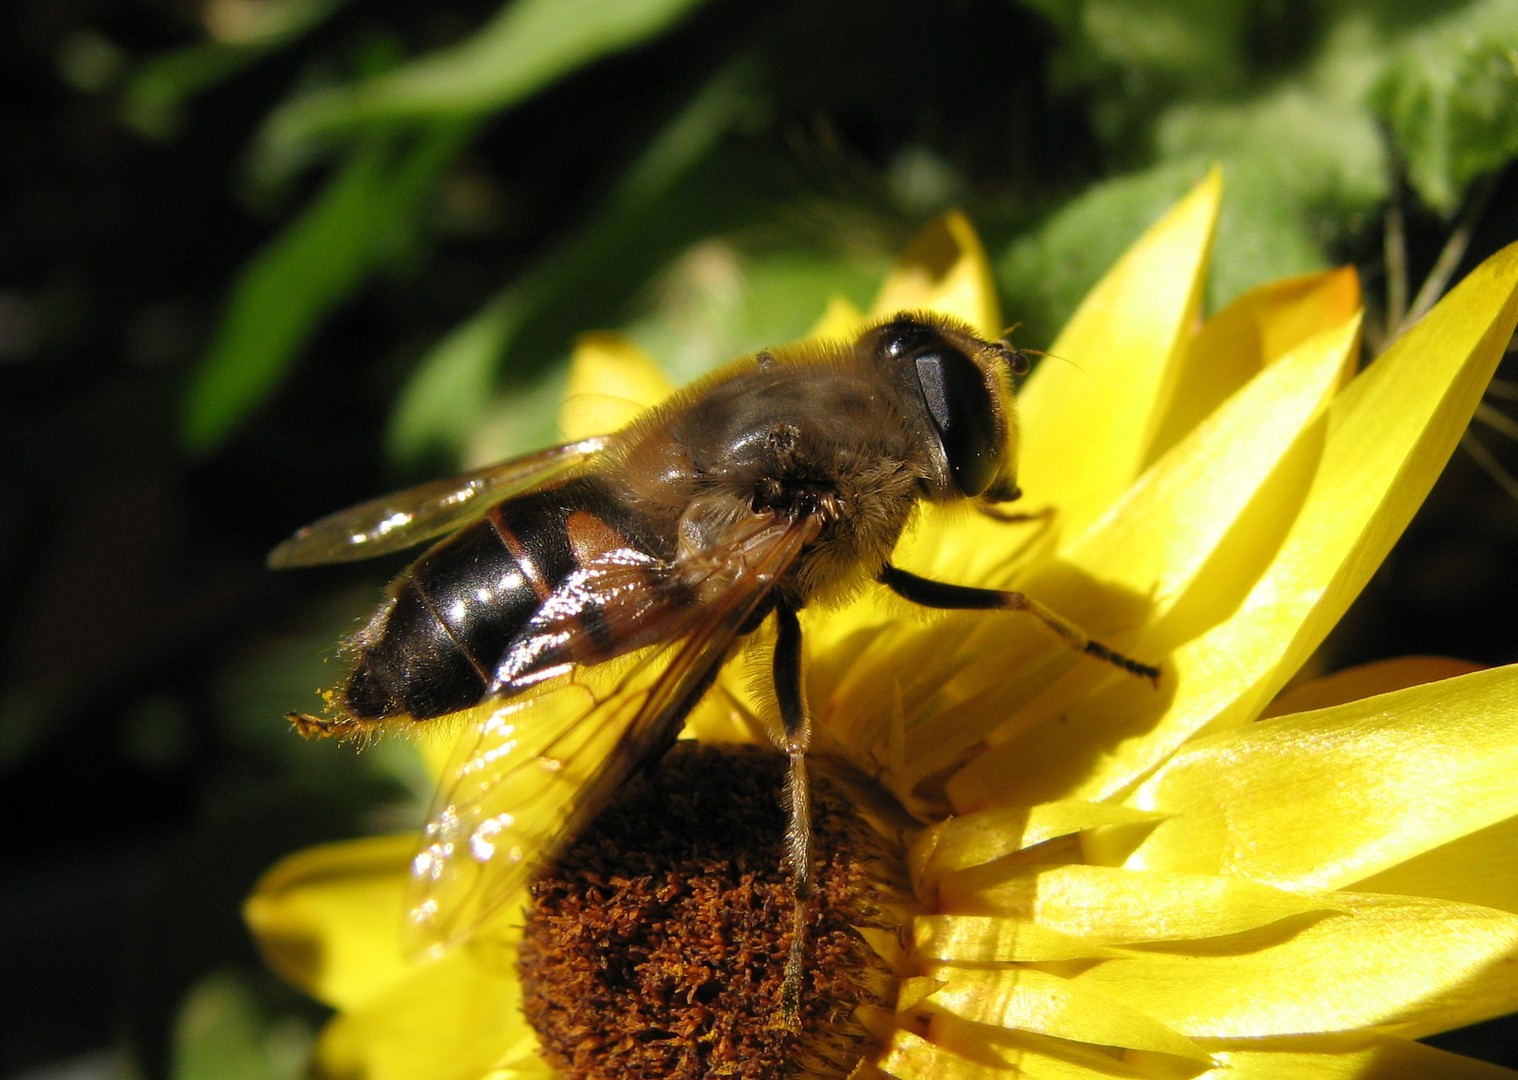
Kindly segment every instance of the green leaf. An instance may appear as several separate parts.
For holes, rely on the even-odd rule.
[[[1206,86],[1234,80],[1241,63],[1245,42],[1247,4],[1240,0],[1167,0],[1139,5],[1123,0],[1090,0],[1081,7],[1081,27],[1089,49],[1119,67],[1160,77],[1170,82]]]
[[[1206,303],[1208,311],[1215,311],[1244,292],[1274,279],[1324,269],[1334,261],[1332,243],[1348,228],[1347,217],[1351,211],[1310,205],[1312,194],[1327,200],[1343,191],[1299,192],[1279,176],[1284,166],[1278,154],[1261,153],[1224,156],[1219,163],[1224,171],[1226,193],[1219,219],[1218,240],[1207,283]]]
[[[276,387],[323,316],[398,250],[425,198],[471,134],[474,126],[457,121],[436,126],[398,152],[391,141],[372,141],[359,148],[295,222],[248,265],[235,286],[217,338],[193,376],[183,414],[183,438],[190,451],[204,454],[219,445]]]
[[[1171,100],[1238,92],[1252,76],[1247,61],[1254,40],[1250,23],[1253,7],[1238,0],[1211,3],[1206,0],[1163,0],[1139,5],[1123,0],[1089,0],[1080,4],[1064,0],[1031,0],[1031,4],[1060,28],[1060,44],[1052,59],[1053,82],[1063,90],[1081,89],[1091,127],[1109,151],[1135,165],[1151,159],[1150,126],[1157,110]]]
[[[1444,213],[1454,210],[1471,180],[1504,164],[1518,151],[1518,0],[1482,0],[1459,7],[1403,37],[1389,69],[1376,90],[1375,104],[1389,122],[1406,162],[1412,183],[1426,204]]]
[[[392,417],[388,438],[392,456],[411,463],[439,450],[457,458],[467,435],[480,425],[491,403],[499,361],[521,318],[522,298],[520,289],[506,289],[429,351],[406,387]],[[515,452],[523,452],[529,447],[520,445]]]
[[[793,236],[784,246],[747,248],[740,243],[709,240],[695,244],[675,263],[662,281],[657,305],[625,330],[657,360],[675,384],[683,384],[734,357],[803,337],[818,322],[830,297],[839,296],[866,310],[891,265],[888,255],[829,249],[814,234]]]
[[[229,971],[208,976],[193,988],[182,1005],[174,1033],[172,1080],[292,1080],[302,1074],[312,1038],[311,1032],[294,1021],[273,1021],[248,980]]]
[[[399,69],[355,85],[321,91],[287,105],[271,120],[270,139],[277,143],[299,142],[334,129],[381,118],[414,117],[442,114],[473,114],[502,109],[521,100],[589,62],[646,40],[676,21],[701,0],[518,0],[505,4],[487,25],[459,45],[427,55]]]
[[[128,121],[139,131],[147,135],[161,137],[172,133],[181,124],[181,112],[186,101],[198,93],[232,76],[260,58],[267,50],[263,47],[206,42],[194,45],[148,62],[135,75],[127,85],[123,106]]]
[[[1386,200],[1391,166],[1384,137],[1367,109],[1352,98],[1352,87],[1316,80],[1292,80],[1242,102],[1181,102],[1165,111],[1156,125],[1156,142],[1162,161],[1213,156],[1223,166],[1228,195],[1219,224],[1219,246],[1207,289],[1214,308],[1246,290],[1271,279],[1318,269],[1328,264],[1346,233]]]
[[[552,439],[558,385],[555,376],[536,379],[536,389],[524,392],[520,386],[539,373],[547,356],[540,350],[517,368],[519,401],[502,408],[491,401],[499,373],[527,324],[554,305],[568,306],[579,320],[606,317],[596,305],[617,292],[607,279],[608,267],[625,272],[651,255],[643,238],[652,206],[664,199],[711,151],[746,106],[747,74],[740,64],[718,74],[683,106],[624,172],[602,206],[538,263],[532,275],[512,284],[423,358],[395,408],[388,440],[392,457],[409,465],[434,455],[476,457],[465,450],[468,444],[518,452]],[[553,319],[558,340],[567,343],[569,333],[594,327],[595,323],[569,323],[566,315]],[[476,435],[472,426],[485,423],[494,430]],[[696,219],[688,204],[684,209],[693,226]]]
[[[1098,183],[1045,220],[1040,226],[1003,249],[994,264],[1000,288],[1009,301],[1007,317],[1025,327],[1028,342],[1049,341],[1116,258],[1214,163],[1222,168],[1225,192],[1207,284],[1206,306],[1212,311],[1249,289],[1272,279],[1325,268],[1331,260],[1325,246],[1337,235],[1333,228],[1314,224],[1319,216],[1338,225],[1337,219],[1320,210],[1281,173],[1290,167],[1265,150],[1245,150],[1211,159],[1200,156],[1177,156],[1153,167]],[[1330,184],[1321,189],[1343,199],[1345,189]],[[1369,194],[1361,191],[1354,198],[1364,201]]]
[[[1037,228],[1005,248],[994,262],[998,282],[1009,301],[1005,317],[1027,328],[1027,342],[1050,341],[1087,292],[1129,245],[1205,174],[1209,163],[1202,160],[1173,163],[1099,183],[1065,204]]]
[[[165,135],[179,125],[181,110],[190,98],[226,79],[318,26],[346,0],[280,0],[238,9],[252,15],[247,25],[225,30],[214,40],[202,42],[153,58],[140,66],[126,87],[124,110],[132,125],[151,135]]]
[[[1247,158],[1252,173],[1267,172],[1272,185],[1282,185],[1303,207],[1346,216],[1365,212],[1386,197],[1389,164],[1382,136],[1368,110],[1304,80],[1292,80],[1244,101],[1184,101],[1164,111],[1156,125],[1156,148],[1161,159],[1204,155]]]

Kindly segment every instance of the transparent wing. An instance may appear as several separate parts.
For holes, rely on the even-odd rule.
[[[430,482],[380,497],[337,512],[303,528],[275,548],[266,560],[271,568],[284,569],[366,559],[401,550],[456,529],[482,514],[490,504],[539,486],[602,451],[611,440],[609,435],[559,445],[454,477]]]
[[[438,953],[465,939],[502,910],[520,911],[531,871],[584,828],[630,776],[674,741],[680,725],[717,675],[738,636],[818,529],[817,522],[765,520],[702,556],[702,567],[663,563],[658,573],[681,579],[685,598],[677,603],[671,590],[664,604],[643,614],[661,622],[661,642],[648,646],[627,665],[575,666],[482,710],[473,735],[461,740],[447,769],[412,869],[407,936],[413,952]],[[553,636],[562,629],[558,615],[540,621],[535,632]],[[636,571],[646,586],[649,567]],[[606,575],[616,577],[625,572],[608,566]]]

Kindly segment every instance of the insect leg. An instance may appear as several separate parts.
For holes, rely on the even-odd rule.
[[[1003,509],[1001,504],[978,502],[973,505],[979,513],[990,519],[1001,523],[1016,524],[1035,522],[1049,523],[1054,517],[1054,509],[1050,507],[1032,511],[1015,511]]]
[[[903,598],[925,607],[947,609],[1022,611],[1032,615],[1076,650],[1148,679],[1157,684],[1160,673],[1158,668],[1130,658],[1089,637],[1084,631],[1052,610],[1020,592],[980,588],[941,582],[921,577],[893,566],[887,563],[877,579]]]
[[[773,676],[783,729],[783,751],[787,754],[789,766],[785,788],[788,807],[787,846],[796,897],[792,941],[781,992],[782,1020],[791,1029],[798,1028],[809,924],[814,904],[815,883],[813,879],[810,792],[805,757],[810,741],[811,727],[802,692],[802,640],[800,624],[794,609],[783,604],[776,606],[777,636],[773,660]]]

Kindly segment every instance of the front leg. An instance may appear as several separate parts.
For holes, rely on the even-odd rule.
[[[1159,668],[1132,659],[1089,637],[1084,631],[1055,612],[1020,592],[972,587],[941,582],[919,576],[895,567],[887,563],[878,577],[879,581],[905,599],[921,606],[938,609],[1020,611],[1033,615],[1075,650],[1112,664],[1128,672],[1142,676],[1157,684],[1160,673]]]
[[[798,1029],[810,924],[815,904],[809,782],[805,758],[810,743],[811,723],[806,711],[802,681],[803,657],[801,627],[795,610],[782,603],[776,607],[777,637],[773,659],[773,676],[782,726],[777,743],[787,755],[789,765],[785,789],[788,806],[787,846],[796,902],[793,919],[793,935],[781,992],[781,1011],[783,1023],[792,1030]]]

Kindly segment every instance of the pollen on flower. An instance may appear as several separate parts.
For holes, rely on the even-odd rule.
[[[785,821],[779,798],[784,764],[778,754],[756,748],[708,747],[683,741],[651,775],[635,781],[563,857],[536,880],[520,960],[526,1012],[551,1063],[569,1077],[846,1076],[869,1047],[859,1011],[890,1007],[896,987],[887,963],[866,944],[858,928],[894,926],[881,909],[897,895],[898,875],[882,872],[884,845],[841,793],[813,771],[818,903],[813,913],[799,1033],[783,1022],[780,1001],[796,902],[784,860]]]

